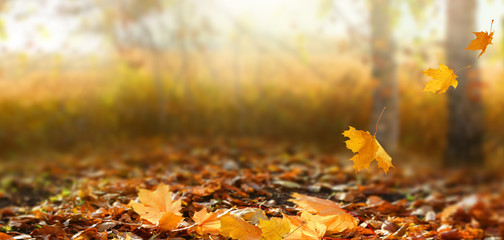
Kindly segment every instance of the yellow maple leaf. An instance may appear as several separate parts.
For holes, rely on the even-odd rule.
[[[218,218],[218,214],[211,212],[210,213],[205,210],[207,209],[203,209],[195,213],[193,217],[192,217],[195,222],[196,226],[195,225],[192,229],[195,231],[200,235],[207,234],[211,234],[215,235],[219,234],[219,230],[221,226],[221,222]]]
[[[278,218],[274,217],[268,220],[259,219],[259,223],[258,225],[262,232],[261,239],[262,240],[280,240],[290,232],[291,226],[290,222],[288,219],[284,218]]]
[[[220,217],[221,228],[220,226],[220,233],[225,236],[240,240],[259,240],[262,234],[262,232],[260,228],[254,225],[249,223],[242,219],[238,217],[233,215],[228,214]]]
[[[489,44],[493,44],[490,42],[492,41],[494,32],[491,31],[494,20],[492,20],[490,31],[490,33],[481,31],[482,32],[472,32],[476,35],[476,39],[472,40],[465,50],[471,50],[475,51],[476,50],[481,50],[483,51],[479,54],[478,59],[484,52],[485,54],[486,49]]]
[[[179,200],[173,201],[169,187],[162,183],[158,186],[156,190],[152,191],[145,189],[139,189],[138,198],[141,203],[131,201],[128,205],[132,207],[134,211],[138,213],[142,219],[144,219],[151,223],[156,225],[165,230],[171,230],[177,227],[179,223],[183,220],[182,214],[180,213],[181,207],[181,201]]]
[[[343,231],[347,229],[352,229],[357,226],[358,222],[354,217],[347,213],[340,214],[334,215],[327,215],[323,216],[321,215],[313,214],[306,212],[301,212],[301,219],[305,222],[317,222],[322,224],[326,226],[326,231],[329,232],[334,232],[334,233]]]
[[[297,240],[301,239],[306,240],[321,240],[324,236],[328,227],[318,221],[312,221],[312,219],[304,219],[301,217],[284,215],[284,217],[290,221],[291,225],[290,233],[282,239],[289,240]],[[312,214],[307,213],[310,215]]]
[[[349,140],[345,141],[346,147],[356,153],[351,159],[354,163],[353,168],[359,171],[365,168],[368,169],[371,162],[376,159],[380,168],[382,168],[385,173],[387,173],[389,168],[393,167],[390,156],[386,152],[373,135],[366,131],[357,130],[350,126],[349,129],[343,132],[343,136],[350,138]]]
[[[428,82],[427,81],[424,91],[436,93],[445,93],[450,86],[457,87],[458,83],[456,79],[458,77],[454,72],[454,71],[443,64],[439,64],[439,69],[434,69],[430,68],[424,71],[423,70],[423,74],[434,79]]]

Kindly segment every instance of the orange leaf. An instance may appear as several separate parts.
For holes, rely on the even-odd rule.
[[[342,209],[341,209],[340,205],[332,201],[318,198],[297,193],[293,193],[291,196],[295,199],[288,200],[294,203],[299,207],[311,213],[315,213],[321,215],[334,215],[347,213]]]
[[[352,150],[355,154],[351,159],[354,163],[353,167],[356,171],[360,171],[364,168],[368,169],[370,164],[375,158],[378,163],[378,166],[383,169],[384,172],[387,173],[389,168],[393,166],[391,162],[391,157],[387,154],[383,148],[375,138],[369,132],[365,131],[357,130],[350,126],[349,129],[343,132],[343,136],[351,138],[345,142],[348,149]]]
[[[356,227],[358,223],[357,219],[351,215],[346,213],[344,214],[323,216],[320,216],[319,222],[327,226],[327,232],[341,232],[347,229],[352,229]]]
[[[178,227],[179,223],[184,219],[183,217],[175,214],[171,212],[165,212],[159,220],[157,225],[162,229],[165,230],[172,230]]]
[[[0,240],[14,239],[13,238],[13,237],[7,234],[0,232]]]
[[[221,223],[218,218],[218,214],[212,212],[208,213],[206,209],[202,209],[194,214],[193,218],[194,222],[195,220],[196,226],[192,228],[200,235],[207,234],[211,234],[215,235],[219,234],[219,230],[221,226]]]
[[[228,214],[221,217],[220,220],[221,224],[220,231],[222,235],[230,237],[234,239],[243,240],[259,240],[262,234],[262,232],[260,228],[252,224],[251,224],[240,218],[229,214]]]
[[[176,227],[183,219],[180,212],[181,208],[181,201],[179,200],[173,201],[169,187],[162,183],[158,186],[156,190],[152,191],[144,189],[140,189],[139,192],[138,197],[141,203],[131,201],[129,204],[133,209],[136,212],[140,215],[140,217],[160,227],[164,230],[171,230]]]
[[[303,212],[301,216],[302,220],[308,222],[316,221],[320,223],[325,225],[328,232],[340,232],[347,229],[351,229],[357,226],[357,221],[354,217],[347,213],[336,203],[332,201],[309,196],[304,195],[296,193],[291,194],[295,199],[289,200],[295,203],[299,207],[303,209],[308,212]],[[319,215],[312,215],[309,213],[314,213]]]
[[[439,64],[439,69],[434,69],[430,68],[424,71],[423,74],[434,79],[426,83],[424,90],[425,91],[436,93],[443,93],[447,91],[450,86],[457,87],[458,83],[456,79],[458,77],[454,72],[454,71],[443,64]]]
[[[324,216],[318,215],[313,215],[307,212],[301,212],[301,219],[306,222],[318,222],[326,226],[327,232],[339,232],[343,231],[347,229],[352,229],[357,226],[357,221],[354,217],[349,214],[345,213],[336,215],[328,215]]]
[[[490,31],[490,33],[481,31],[482,32],[472,32],[476,35],[476,39],[472,40],[465,50],[473,50],[473,51],[477,50],[481,50],[483,51],[479,54],[478,59],[484,52],[485,54],[486,49],[489,44],[493,44],[490,42],[492,41],[494,32],[491,31],[491,26]],[[493,24],[494,20],[492,20],[492,26]]]

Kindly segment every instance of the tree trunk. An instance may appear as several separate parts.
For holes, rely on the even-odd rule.
[[[373,93],[373,100],[371,124],[370,129],[375,129],[375,125],[384,107],[386,107],[386,111],[384,112],[377,129],[377,138],[390,154],[396,151],[399,132],[399,105],[398,86],[396,72],[396,65],[394,57],[394,43],[392,38],[391,13],[390,9],[391,5],[390,0],[373,0],[371,8],[371,23],[372,33],[371,37],[372,59],[372,72],[373,80],[378,83]]]
[[[480,80],[477,68],[477,55],[474,51],[464,50],[475,36],[472,32],[475,31],[476,0],[448,0],[447,19],[448,20],[446,41],[447,59],[448,66],[456,71],[466,66],[471,65],[472,67],[467,70],[462,70],[456,73],[458,76],[458,86],[456,90],[450,89],[448,92],[448,104],[449,112],[447,144],[445,155],[445,164],[449,166],[461,166],[474,165],[483,163],[482,143],[483,131],[483,111],[481,99],[480,85]]]

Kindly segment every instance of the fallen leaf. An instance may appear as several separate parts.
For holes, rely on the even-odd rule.
[[[375,158],[378,163],[378,166],[383,169],[384,172],[387,173],[389,168],[393,166],[391,162],[391,158],[385,151],[373,135],[366,131],[357,130],[353,127],[349,127],[349,130],[344,131],[343,134],[346,137],[351,138],[346,141],[346,147],[356,153],[351,159],[354,163],[353,167],[356,171],[360,171],[364,168],[368,169],[370,164]]]
[[[242,209],[239,209],[230,211],[230,214],[236,216],[245,220],[255,225],[257,225],[258,224],[260,219],[264,220],[268,220],[268,218],[265,213],[261,209],[257,208],[246,208]]]
[[[494,21],[493,19],[490,30],[490,33],[481,31],[482,32],[472,32],[476,35],[476,39],[472,40],[465,50],[473,50],[473,51],[477,50],[481,50],[483,51],[479,54],[478,59],[484,52],[485,54],[486,49],[489,44],[493,44],[491,42],[493,38],[494,32],[493,33],[491,29]]]
[[[59,226],[43,225],[40,229],[36,229],[30,234],[33,236],[35,236],[41,238],[51,237],[64,239],[66,237],[66,233],[63,228],[62,228]]]
[[[348,229],[352,229],[356,227],[358,223],[357,219],[351,215],[346,213],[344,214],[334,215],[324,216],[320,216],[320,223],[324,224],[327,228],[327,232],[335,232],[333,233],[341,232]]]
[[[261,240],[280,240],[290,232],[291,225],[289,220],[285,218],[278,218],[274,217],[269,220],[266,220],[260,219],[258,225],[262,232]]]
[[[172,230],[176,228],[177,228],[180,223],[184,218],[181,216],[171,212],[165,212],[159,220],[157,226],[164,230]]]
[[[301,212],[301,219],[305,222],[318,222],[326,226],[326,231],[335,233],[343,231],[347,229],[352,229],[357,226],[357,221],[354,217],[347,213],[335,215],[330,215],[324,216],[311,214],[307,212]]]
[[[233,215],[228,214],[221,217],[220,220],[221,225],[220,230],[221,234],[225,236],[240,240],[257,240],[261,238],[262,232],[260,228],[238,217]]]
[[[310,213],[315,213],[321,215],[328,215],[347,214],[343,209],[341,209],[340,205],[332,201],[319,198],[305,195],[297,193],[290,194],[294,199],[289,200],[297,205],[297,206]]]
[[[456,79],[458,77],[454,72],[454,71],[443,64],[439,64],[439,69],[434,69],[430,68],[424,71],[423,70],[423,74],[434,79],[426,83],[424,91],[430,92],[437,93],[437,94],[446,92],[450,86],[457,87],[458,83]]]
[[[304,221],[301,217],[284,215],[284,217],[290,221],[291,225],[290,233],[282,239],[291,240],[297,240],[301,239],[305,240],[319,240],[323,238],[327,230],[327,226],[317,221]]]
[[[90,239],[105,240],[109,238],[107,238],[107,234],[108,233],[104,232],[99,233],[96,228],[88,228],[88,229],[81,231],[74,235],[71,239],[74,240],[92,240]]]
[[[221,222],[218,218],[218,214],[212,212],[208,213],[204,207],[203,209],[199,211],[194,213],[193,220],[195,221],[196,225],[193,229],[194,230],[200,235],[207,234],[212,234],[214,235],[219,234],[219,230],[221,226]]]
[[[14,239],[13,238],[13,237],[7,234],[0,232],[0,240]]]
[[[136,212],[140,215],[140,217],[157,226],[164,230],[171,230],[177,227],[179,223],[183,220],[182,214],[180,213],[181,207],[181,201],[179,200],[173,201],[169,187],[162,183],[158,186],[156,190],[152,191],[144,189],[139,189],[138,197],[141,203],[137,203],[132,201],[129,204],[133,209]]]

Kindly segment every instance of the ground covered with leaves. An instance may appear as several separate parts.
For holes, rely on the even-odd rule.
[[[151,141],[102,151],[81,151],[66,155],[35,157],[21,161],[4,161],[0,171],[2,175],[0,198],[0,239],[260,239],[500,239],[504,234],[504,191],[502,175],[498,173],[412,167],[404,163],[408,159],[394,159],[395,168],[391,168],[388,174],[373,169],[356,173],[347,158],[303,148],[254,142],[226,144],[219,143]]]

